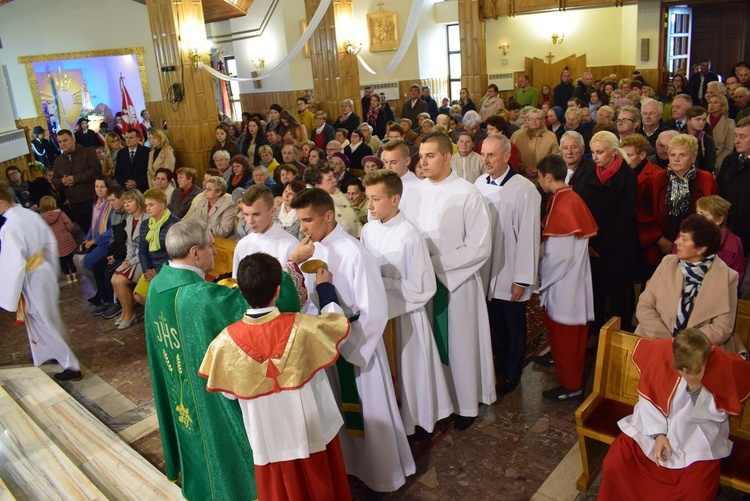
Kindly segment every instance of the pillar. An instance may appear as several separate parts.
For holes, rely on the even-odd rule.
[[[325,110],[331,123],[340,115],[340,101],[349,97],[354,103],[354,111],[362,118],[360,86],[358,62],[356,56],[348,53],[342,44],[351,37],[356,38],[347,28],[353,25],[353,0],[334,0],[310,40],[311,60],[314,94],[320,109]],[[305,0],[307,20],[312,18],[322,0]]]
[[[146,0],[157,65],[160,69],[159,78],[163,100],[164,117],[159,117],[167,120],[169,140],[178,157],[178,166],[195,168],[201,177],[208,167],[210,151],[215,141],[215,127],[218,122],[218,111],[212,78],[208,73],[195,67],[193,55],[197,49],[201,61],[209,65],[208,42],[206,37],[202,1],[198,0]],[[174,99],[176,84],[181,87],[182,99],[178,102]]]
[[[462,74],[461,81],[462,87],[466,87],[478,107],[480,98],[485,94],[488,83],[486,56],[486,46],[485,23],[480,16],[480,0],[458,0],[459,27],[461,54],[461,62]]]

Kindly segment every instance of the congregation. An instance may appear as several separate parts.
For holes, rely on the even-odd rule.
[[[41,126],[33,129],[32,151],[47,173],[32,182],[16,167],[6,168],[8,183],[0,183],[0,268],[19,270],[9,289],[0,290],[0,307],[15,312],[22,292],[35,365],[54,358],[63,366],[58,381],[81,380],[78,361],[68,346],[57,306],[59,290],[48,290],[56,268],[73,284],[83,277],[95,286],[91,314],[113,320],[122,331],[143,320],[168,478],[180,480],[186,499],[235,499],[256,488],[259,499],[351,499],[346,474],[360,479],[373,494],[397,491],[416,470],[410,444],[431,438],[439,421],[451,418],[458,432],[472,427],[482,407],[518,389],[523,369],[529,301],[537,293],[551,349],[533,363],[554,367],[557,383],[540,397],[557,405],[583,402],[585,358],[607,319],[617,315],[625,329],[658,343],[637,348],[646,372],[669,387],[649,386],[632,415],[618,423],[623,432],[605,461],[601,499],[629,499],[666,482],[709,499],[718,489],[720,459],[730,454],[728,414],[743,398],[746,382],[718,378],[718,365],[742,364],[733,377],[748,373],[748,350],[734,332],[738,298],[750,298],[747,258],[750,243],[750,68],[743,61],[722,77],[704,60],[688,75],[679,74],[655,89],[638,73],[595,80],[589,71],[576,78],[566,68],[557,84],[535,89],[526,74],[506,102],[493,83],[476,103],[464,87],[456,101],[438,103],[428,86],[412,85],[400,111],[391,107],[386,96],[364,87],[361,118],[350,98],[342,99],[338,118],[316,109],[313,95],[300,96],[293,112],[275,104],[262,113],[243,112],[241,121],[219,120],[208,164],[184,167],[169,142],[167,123],[157,128],[146,109],[137,128],[118,122],[110,133],[92,132],[84,116],[75,131],[57,130],[53,142]],[[229,289],[204,281],[214,267],[214,239],[236,241],[231,274],[239,289]],[[191,414],[196,407],[223,424],[224,437],[204,429],[196,441]],[[173,389],[163,364],[182,363],[191,397]],[[691,406],[706,412],[712,425],[684,444],[680,429],[695,434]],[[623,494],[629,477],[617,474],[635,465],[647,469],[649,481]],[[676,407],[657,408],[664,391],[682,387]],[[392,324],[397,343],[386,348],[382,334]],[[676,475],[662,483],[660,461]]]

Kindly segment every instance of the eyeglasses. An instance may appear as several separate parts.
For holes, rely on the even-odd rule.
[[[616,120],[616,123],[621,123],[623,124],[629,122],[634,122],[634,120],[630,118],[620,118]]]

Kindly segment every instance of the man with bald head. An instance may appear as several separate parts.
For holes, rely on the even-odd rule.
[[[669,164],[668,147],[669,143],[675,136],[680,135],[678,131],[669,129],[671,130],[666,130],[660,133],[655,143],[655,154],[648,156],[648,160],[652,163],[663,169],[667,168]]]
[[[735,91],[733,101],[736,107],[735,118],[736,121],[740,121],[745,117],[750,115],[750,89],[743,87],[738,87]]]

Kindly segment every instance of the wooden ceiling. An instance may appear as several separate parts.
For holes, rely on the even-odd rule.
[[[202,0],[204,19],[206,24],[239,17],[244,17],[252,4],[253,0]],[[134,0],[145,5],[147,0]],[[4,0],[0,0],[1,4]]]

